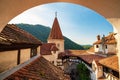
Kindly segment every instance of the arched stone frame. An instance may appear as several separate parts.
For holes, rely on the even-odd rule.
[[[49,3],[56,2],[68,2],[77,4],[82,5],[91,9],[97,12],[103,16],[113,25],[114,31],[114,32],[119,33],[116,36],[118,53],[119,54],[117,54],[119,58],[120,56],[120,9],[119,4],[120,6],[120,0],[108,0],[110,1],[106,0],[0,0],[0,32],[4,27],[10,20],[24,11],[38,5]],[[119,67],[119,73],[120,71],[120,65]],[[120,59],[119,62],[120,64]]]

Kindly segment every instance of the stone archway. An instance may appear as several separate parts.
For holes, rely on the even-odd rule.
[[[116,23],[116,21],[115,19],[117,19],[117,21],[120,17],[120,10],[119,6],[120,4],[120,0],[109,0],[109,2],[105,0],[86,0],[88,1],[84,0],[1,0],[0,3],[0,29],[1,31],[3,27],[13,18],[26,10],[38,5],[45,4],[53,2],[68,2],[77,4],[82,5],[91,9],[97,12],[109,20],[114,19]],[[115,28],[119,29],[117,30],[120,32],[119,30],[120,30],[119,26]]]
[[[114,31],[118,33],[116,36],[116,38],[118,42],[118,47],[117,45],[118,53],[118,57],[120,57],[120,10],[119,6],[120,4],[120,0],[112,0],[106,1],[108,0],[86,0],[88,1],[84,0],[0,0],[0,32],[8,22],[13,18],[26,10],[33,7],[38,5],[45,4],[53,2],[68,2],[77,4],[82,5],[91,9],[97,12],[103,16],[113,25]],[[119,62],[120,64],[120,59]],[[120,68],[120,66],[118,67]],[[120,73],[120,69],[119,70]]]

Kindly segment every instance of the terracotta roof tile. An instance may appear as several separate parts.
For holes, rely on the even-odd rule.
[[[91,64],[94,59],[96,62],[97,62],[102,59],[106,57],[98,56],[100,55],[90,54],[86,54],[78,56],[86,62],[90,64]]]
[[[34,44],[41,44],[41,41],[40,41],[29,33],[21,29],[15,25],[13,24],[7,24],[3,30],[2,30],[1,34],[2,34],[8,38],[6,39],[11,39],[11,42],[14,43],[21,43]]]
[[[7,38],[4,34],[0,33],[0,44],[4,44],[2,45],[6,44],[4,45],[10,45],[11,43],[10,42],[12,39]]]
[[[55,46],[57,45],[52,45],[50,50],[53,51],[58,51],[59,49]]]
[[[40,49],[40,54],[43,55],[51,55],[52,54],[51,51],[58,51],[58,49],[54,43],[46,43],[42,44],[42,45]]]
[[[33,80],[70,80],[69,76],[66,76],[62,73],[64,72],[53,65],[45,59],[43,57],[39,57],[27,65],[23,67],[17,71],[6,78],[3,80],[23,80],[23,79],[27,80],[25,79],[30,80],[30,79]]]
[[[61,59],[66,55],[65,52],[60,52],[58,55],[58,59]]]
[[[93,45],[91,48],[86,51],[92,52],[95,52],[94,49]]]
[[[114,36],[115,35],[117,34],[112,33],[111,34],[105,37],[105,44],[116,44],[117,42]],[[102,44],[102,39],[97,41],[93,44]]]
[[[65,50],[70,54],[76,55],[80,55],[86,53],[86,50],[67,50],[69,51]]]
[[[56,16],[51,30],[49,37],[47,38],[50,39],[63,39],[63,36],[60,28],[59,23],[57,19],[57,18]]]
[[[99,61],[100,65],[101,63],[102,65],[114,70],[118,72],[119,71],[118,62],[118,57],[116,56],[113,56],[106,58]]]

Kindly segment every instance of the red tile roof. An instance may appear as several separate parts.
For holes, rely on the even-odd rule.
[[[29,33],[21,29],[15,25],[13,24],[7,24],[3,30],[2,30],[1,34],[4,34],[2,35],[7,36],[5,37],[11,41],[11,43],[20,43],[33,44],[41,44],[41,41],[36,38]]]
[[[10,45],[11,44],[11,40],[13,39],[10,39],[2,33],[0,33],[0,44],[3,45],[1,44],[6,45]]]
[[[56,16],[51,30],[49,37],[47,38],[50,39],[64,39],[60,28],[59,23],[57,19],[57,18]]]
[[[65,52],[60,52],[58,55],[58,59],[61,59],[66,55]]]
[[[91,48],[86,51],[90,52],[95,52],[94,49],[93,45]]]
[[[117,35],[115,33],[111,33],[111,34],[105,37],[105,44],[116,44],[117,42],[114,36],[115,35]],[[93,44],[102,44],[102,39],[97,41]]]
[[[86,50],[65,50],[66,53],[76,55],[76,56],[79,55],[86,53]]]
[[[97,62],[102,59],[106,57],[98,56],[100,55],[90,54],[86,54],[78,56],[86,62],[90,64],[91,64],[94,59],[96,62]]]
[[[5,80],[24,80],[22,79],[27,80],[25,79],[30,80],[70,80],[69,76],[65,76],[62,70],[61,70],[53,65],[45,59],[43,57],[39,57],[33,61],[20,69],[14,73],[4,79]]]
[[[106,58],[99,61],[100,65],[101,63],[102,65],[114,70],[118,72],[119,71],[118,62],[118,57],[116,56],[113,56]]]
[[[34,46],[35,47],[36,47],[42,44],[41,41],[36,38],[29,33],[21,29],[15,25],[13,24],[7,24],[3,30],[1,31],[0,36],[0,51],[5,51],[14,50],[21,49],[30,48]]]
[[[52,54],[51,51],[58,51],[58,49],[54,43],[46,43],[42,44],[42,45],[40,49],[40,54],[43,55],[51,55]]]

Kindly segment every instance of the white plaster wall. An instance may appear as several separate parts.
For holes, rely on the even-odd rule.
[[[95,52],[103,52],[102,47],[102,45],[100,44],[96,44],[99,46],[97,49],[95,44],[94,47]]]
[[[18,51],[16,50],[14,51],[8,51],[0,52],[0,72],[6,71],[5,70],[13,67],[16,66],[17,62],[17,55]]]
[[[22,63],[30,59],[30,49],[23,49],[21,50],[20,63]]]
[[[105,49],[105,51],[106,53],[111,52],[116,52],[116,46],[117,48],[116,44],[107,44],[107,49]],[[102,46],[102,44],[97,45],[100,47],[98,48],[97,49],[95,44],[94,47],[95,52],[104,52]]]
[[[37,55],[40,55],[40,46],[38,46],[37,49]]]
[[[116,52],[116,46],[117,48],[116,44],[109,44],[108,47],[108,52]]]
[[[93,68],[94,67],[95,67],[95,71],[94,71],[97,79],[103,76],[103,67],[99,65],[98,67],[97,63],[93,60],[92,65],[92,70]],[[94,63],[94,66],[93,65]]]
[[[14,67],[17,66],[17,58],[18,50],[14,50],[12,51],[8,51],[0,52],[0,72],[2,72],[6,70]],[[20,63],[22,63],[30,59],[30,49],[22,49],[21,52],[21,57],[20,55],[21,59],[20,57],[21,61]]]
[[[55,43],[57,47],[59,50],[58,52],[64,52],[64,40],[58,39],[50,39],[49,38],[48,43]],[[59,47],[58,45],[59,43]]]
[[[119,67],[119,74],[120,72],[120,18],[107,18],[108,21],[112,24],[114,31],[114,33],[118,33],[115,35],[115,37],[117,41],[117,50],[116,48],[117,52],[118,59]],[[120,73],[119,76],[120,78]]]
[[[55,52],[55,54],[53,50],[52,53],[52,54],[54,58],[54,65],[57,66],[57,62],[58,56],[58,51]]]

